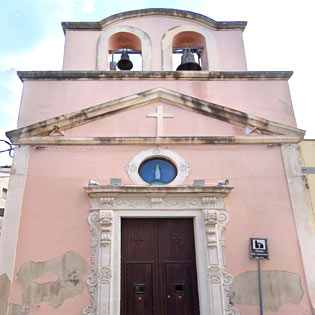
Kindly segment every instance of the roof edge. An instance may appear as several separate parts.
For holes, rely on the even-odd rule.
[[[123,79],[150,79],[157,80],[161,79],[178,80],[242,80],[246,79],[251,80],[279,80],[288,79],[293,75],[293,71],[209,71],[151,71],[18,71],[17,73],[22,82],[25,80],[73,80],[84,79],[89,80],[93,79],[97,80],[116,79],[122,80]]]
[[[157,15],[164,16],[177,17],[196,21],[204,24],[213,28],[217,30],[232,29],[238,29],[243,31],[248,23],[245,21],[216,21],[208,17],[201,14],[183,10],[176,9],[154,8],[147,9],[142,9],[123,12],[116,14],[110,16],[98,22],[62,22],[62,27],[64,32],[69,29],[76,30],[101,30],[113,23],[132,18]]]

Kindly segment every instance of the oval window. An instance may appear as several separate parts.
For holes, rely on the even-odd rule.
[[[177,175],[177,168],[173,163],[168,160],[161,158],[154,158],[145,161],[140,165],[139,172],[140,177],[146,182],[152,185],[165,185],[173,181]]]

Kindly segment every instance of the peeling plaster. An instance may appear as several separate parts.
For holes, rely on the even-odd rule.
[[[33,306],[41,302],[46,301],[54,308],[58,308],[65,300],[81,293],[86,288],[82,278],[88,271],[88,264],[80,255],[72,251],[69,251],[63,255],[45,262],[36,262],[28,261],[22,265],[18,273],[18,281],[22,288],[22,300],[24,306]],[[10,315],[17,314],[25,314],[20,312],[21,313],[10,313]],[[48,279],[57,279],[54,282]]]
[[[10,290],[10,288],[11,282],[8,277],[5,273],[0,276],[0,315],[6,315]]]
[[[11,303],[10,302],[9,307],[8,315],[27,315],[31,313],[31,312],[39,309],[39,307],[38,305],[34,306],[25,306]]]
[[[265,311],[277,312],[280,306],[284,303],[300,304],[304,292],[301,286],[301,281],[299,275],[289,272],[281,271],[277,271],[263,271],[262,274],[263,298],[263,307]],[[254,305],[259,305],[258,273],[257,271],[249,271],[235,277],[229,294],[231,303],[233,304]]]

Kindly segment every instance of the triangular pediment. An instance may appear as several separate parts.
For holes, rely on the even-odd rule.
[[[115,113],[89,123],[80,125],[64,131],[65,137],[158,137],[178,137],[215,136],[233,136],[240,135],[244,136],[246,132],[245,128],[211,117],[160,101],[156,101],[137,107],[131,107],[126,110]],[[58,136],[56,132],[52,134]],[[256,130],[251,133],[255,134]]]
[[[198,99],[187,95],[163,88],[157,88],[146,91],[104,103],[71,113],[59,116],[8,132],[7,135],[13,143],[20,142],[19,140],[34,137],[58,136],[56,138],[62,137],[64,131],[127,111],[155,103],[162,103],[170,105],[224,122],[236,126],[243,128],[250,133],[253,129],[257,133],[263,135],[277,135],[288,136],[300,139],[304,136],[304,131],[296,128],[275,122],[261,118],[233,109],[217,104]],[[204,136],[213,136],[210,134]]]

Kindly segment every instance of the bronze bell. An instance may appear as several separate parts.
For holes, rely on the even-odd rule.
[[[121,58],[118,62],[117,65],[120,70],[131,70],[133,67],[133,63],[129,60],[129,56],[127,52],[123,52],[121,56]]]
[[[189,49],[183,49],[183,54],[181,58],[181,64],[177,67],[176,71],[199,71],[201,70],[201,66],[197,63],[195,61],[194,56],[192,51],[188,48]]]

